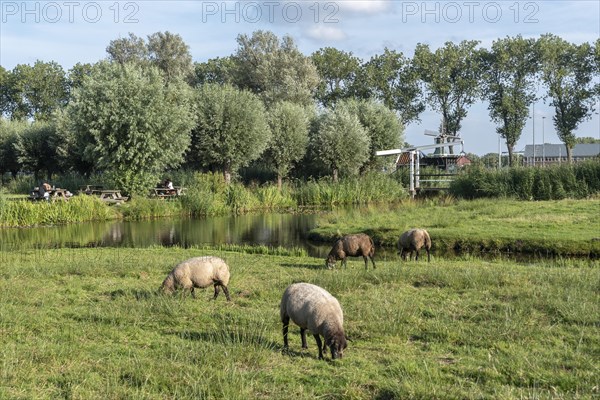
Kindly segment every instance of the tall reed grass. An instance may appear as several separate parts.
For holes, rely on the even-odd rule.
[[[585,198],[600,193],[600,161],[589,161],[582,164],[550,166],[545,168],[519,167],[499,170],[488,170],[480,168],[470,168],[450,184],[450,193],[457,197],[473,199],[474,198],[492,198],[496,197],[515,198],[523,200],[558,200],[566,198]]]
[[[33,203],[25,200],[17,201],[9,201],[0,196],[0,227],[19,227],[39,225],[50,225],[81,222],[88,221],[103,221],[117,218],[116,211],[108,207],[101,201],[95,197],[87,196],[75,196],[68,201],[42,202]]]

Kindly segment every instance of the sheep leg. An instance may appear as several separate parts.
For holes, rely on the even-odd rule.
[[[319,351],[319,359],[323,359],[323,348],[322,350],[323,345],[320,337],[319,334],[315,334],[313,335],[316,341]]]
[[[231,301],[229,293],[227,286],[221,285],[223,289],[223,291],[226,297],[227,301]]]
[[[343,258],[342,261],[342,266],[343,268],[347,268],[347,258]]]
[[[191,294],[194,299],[196,298],[195,293],[194,286],[192,286],[190,290]]]
[[[419,257],[419,251],[418,249],[414,252],[416,253],[415,260],[416,261],[418,261]]]
[[[373,267],[373,269],[376,269],[375,262],[373,257],[370,257]]]
[[[368,267],[368,258],[367,256],[363,256],[363,257],[365,264],[365,268],[367,271]]]
[[[427,253],[427,259],[429,263],[430,261],[430,250],[428,249],[426,249]]]
[[[303,350],[308,348],[306,338],[306,330],[305,328],[301,328],[300,330],[302,345]]]
[[[213,300],[217,300],[216,299],[220,291],[219,284],[220,283],[215,283],[214,286],[214,295]]]
[[[288,316],[284,316],[282,319],[283,326],[282,331],[283,334],[284,348],[288,348],[288,331],[290,318]]]

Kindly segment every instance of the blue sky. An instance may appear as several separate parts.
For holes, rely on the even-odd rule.
[[[189,46],[194,61],[202,62],[210,58],[231,55],[237,47],[236,36],[241,33],[249,34],[258,29],[271,30],[279,36],[292,35],[302,52],[308,55],[320,48],[329,46],[353,53],[364,60],[381,53],[385,47],[399,51],[412,58],[417,43],[428,43],[433,50],[448,41],[477,40],[486,48],[496,39],[521,34],[525,37],[536,37],[545,33],[552,33],[574,43],[593,42],[600,36],[600,2],[595,0],[495,1],[393,1],[389,0],[311,1],[272,0],[258,1],[88,1],[84,0],[44,1],[0,0],[0,65],[9,70],[22,63],[32,64],[37,60],[56,61],[67,70],[78,62],[96,62],[106,56],[105,49],[111,40],[126,36],[130,32],[142,37],[162,30],[179,34]],[[482,101],[472,106],[463,124],[461,134],[465,141],[465,151],[480,154],[498,151],[498,140],[494,124],[490,121],[486,102]],[[535,104],[535,141],[540,144],[543,134],[547,143],[559,143],[552,122],[553,110],[541,100]],[[414,145],[431,143],[431,138],[422,134],[425,129],[436,130],[439,125],[440,116],[428,109],[421,117],[421,122],[406,126],[406,140]],[[580,126],[576,135],[600,137],[600,115],[594,114],[593,118]],[[519,151],[532,142],[534,133],[533,122],[530,118],[515,149]]]

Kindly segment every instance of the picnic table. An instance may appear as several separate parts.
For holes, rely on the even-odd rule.
[[[151,197],[155,197],[159,198],[164,199],[174,198],[185,194],[186,188],[182,187],[175,187],[172,189],[160,187],[156,187],[151,189],[150,194]]]
[[[90,186],[87,190],[82,191],[82,193],[93,196],[97,196],[103,201],[109,204],[120,204],[130,199],[126,196],[122,196],[120,190],[112,190],[92,188]]]
[[[80,188],[79,193],[88,194],[92,194],[93,191],[96,191],[103,190],[103,186],[99,185],[82,185],[84,186],[80,186]]]
[[[57,188],[53,188],[48,190],[49,196],[49,200],[53,201],[58,200],[66,201],[72,196],[67,189]],[[45,200],[44,196],[40,196],[39,187],[34,187],[30,193],[29,198],[32,201],[38,201]]]

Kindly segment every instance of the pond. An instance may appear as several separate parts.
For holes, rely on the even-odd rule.
[[[307,232],[316,225],[317,214],[284,214],[272,213],[235,216],[214,217],[199,219],[164,219],[128,222],[94,222],[59,226],[11,229],[0,229],[0,250],[35,248],[68,247],[146,247],[154,245],[187,247],[208,245],[237,244],[264,245],[271,247],[281,246],[288,248],[297,247],[306,249],[310,256],[325,257],[332,244],[315,243],[306,240]]]
[[[127,222],[94,222],[56,226],[28,228],[12,228],[0,229],[0,250],[21,250],[38,248],[111,247],[123,247],[176,246],[184,248],[199,246],[234,244],[263,245],[268,247],[303,248],[312,257],[325,258],[331,248],[332,243],[323,243],[307,240],[308,232],[317,225],[318,214],[293,214],[272,213],[268,214],[252,214],[237,216],[210,217],[201,219],[163,219]],[[520,254],[477,253],[477,257],[490,258],[502,257],[525,262],[540,256]],[[398,259],[395,249],[378,247],[375,260]],[[462,257],[460,253],[447,252],[432,252],[436,256],[442,256],[446,258]]]

